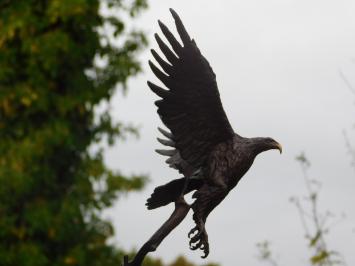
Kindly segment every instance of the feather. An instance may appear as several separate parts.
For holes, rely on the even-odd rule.
[[[159,138],[157,138],[158,142],[159,142],[164,145],[166,146],[175,147],[175,144],[172,140],[168,139],[170,140],[166,140]]]
[[[169,96],[169,91],[167,90],[165,90],[153,83],[149,81],[147,83],[151,90],[160,97],[163,98],[165,98]]]
[[[169,84],[170,86],[170,81],[169,76],[168,76],[161,71],[160,69],[155,66],[153,62],[149,60],[149,65],[154,74],[163,82],[165,86],[170,87]]]
[[[160,100],[158,100],[153,103],[158,107],[162,107],[161,106],[164,102],[162,99]]]
[[[171,8],[169,9],[175,21],[175,22],[177,29],[178,32],[185,46],[189,44],[191,40],[191,39],[184,26],[180,18],[176,12]]]
[[[177,151],[175,150],[167,150],[157,149],[154,151],[161,155],[166,156],[171,156],[175,155]]]
[[[154,35],[159,47],[165,56],[168,61],[173,65],[177,63],[178,59],[176,56],[169,48],[161,39],[158,34],[156,34]]]
[[[158,21],[159,25],[164,35],[169,42],[176,54],[179,55],[182,51],[182,47],[180,43],[178,42],[174,36],[166,26],[167,25],[163,24],[159,19]]]
[[[153,49],[151,49],[151,52],[156,61],[157,61],[164,71],[169,75],[172,73],[172,66],[161,58],[157,52]]]
[[[173,139],[173,135],[167,131],[159,127],[158,126],[158,130],[161,134],[170,139]]]

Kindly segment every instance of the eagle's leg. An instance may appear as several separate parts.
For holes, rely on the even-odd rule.
[[[205,224],[207,217],[212,210],[223,200],[228,193],[228,191],[225,186],[216,185],[210,185],[206,184],[193,194],[193,198],[196,198],[195,202],[191,205],[194,212],[193,216],[196,226],[190,231],[188,235],[190,239],[189,245],[192,250],[200,249],[205,253],[201,258],[205,258],[209,255],[209,250],[208,235],[205,228]]]
[[[189,176],[185,176],[185,180],[183,188],[179,197],[180,201],[182,199],[184,199],[185,192],[188,186],[190,178]]]

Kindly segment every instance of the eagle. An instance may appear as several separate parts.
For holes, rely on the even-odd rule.
[[[147,83],[150,88],[160,99],[155,102],[161,120],[168,130],[158,128],[164,138],[158,138],[159,143],[172,148],[167,150],[155,150],[160,154],[168,157],[166,163],[171,167],[178,170],[183,177],[156,188],[146,203],[148,209],[158,208],[183,198],[185,194],[195,191],[192,196],[194,200],[190,206],[193,211],[193,219],[196,226],[188,233],[190,248],[194,250],[199,249],[203,251],[203,259],[209,255],[209,243],[205,225],[207,217],[211,212],[228,194],[238,183],[252,165],[257,155],[267,150],[276,149],[282,152],[282,146],[272,138],[266,137],[249,138],[238,135],[233,129],[228,120],[222,105],[216,81],[216,76],[207,60],[201,53],[194,39],[190,37],[177,13],[170,8],[181,42],[176,39],[167,26],[158,20],[159,26],[169,45],[169,46],[155,33],[155,39],[165,59],[160,56],[154,49],[150,50],[160,69],[149,59],[150,69],[166,88],[157,85],[149,81]]]

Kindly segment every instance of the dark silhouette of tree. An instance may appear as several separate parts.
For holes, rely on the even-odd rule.
[[[17,1],[3,1],[0,5],[0,202],[0,264],[4,266],[85,265],[120,265],[121,253],[106,241],[114,233],[110,223],[100,218],[100,211],[112,204],[119,194],[142,188],[145,179],[139,176],[127,176],[111,170],[104,164],[101,150],[95,152],[88,149],[94,144],[107,140],[109,144],[128,133],[132,132],[132,128],[112,121],[108,111],[95,115],[95,107],[103,101],[109,101],[116,88],[125,88],[127,79],[141,71],[136,55],[146,44],[145,35],[138,31],[126,31],[124,18],[134,18],[138,12],[146,7],[145,0],[122,1],[118,0],[62,0],[21,0]],[[101,15],[99,11],[100,4],[120,11],[122,17]],[[103,27],[112,29],[104,32]]]

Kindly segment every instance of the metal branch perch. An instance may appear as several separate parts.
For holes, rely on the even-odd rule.
[[[128,261],[128,256],[125,256],[124,259],[123,266],[141,266],[142,263],[146,255],[150,252],[154,252],[160,244],[165,238],[165,237],[169,235],[171,231],[177,227],[187,215],[190,209],[190,205],[186,203],[186,201],[181,196],[175,203],[175,208],[172,214],[168,219],[152,236],[141,248],[131,262]]]

